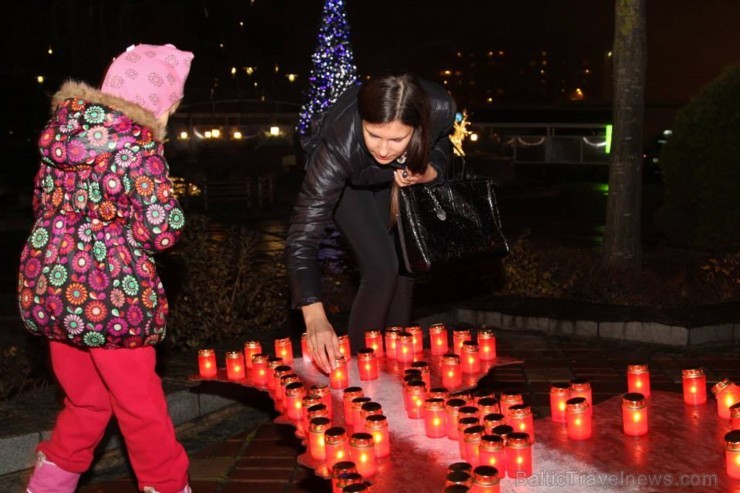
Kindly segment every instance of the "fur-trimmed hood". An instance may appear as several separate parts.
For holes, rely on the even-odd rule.
[[[53,97],[52,102],[51,111],[54,112],[60,103],[70,98],[81,99],[91,103],[95,103],[103,105],[119,111],[129,117],[136,123],[147,127],[151,129],[158,140],[163,141],[166,134],[166,126],[162,126],[154,115],[149,111],[136,104],[112,95],[103,92],[83,82],[79,82],[70,80],[64,83]]]

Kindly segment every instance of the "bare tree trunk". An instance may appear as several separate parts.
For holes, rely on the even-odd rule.
[[[614,94],[613,109],[614,117],[613,142],[609,176],[609,190],[605,230],[603,256],[604,265],[608,268],[627,270],[640,269],[642,261],[641,240],[641,215],[643,136],[646,65],[647,56],[646,39],[646,0],[615,0],[614,77]]]

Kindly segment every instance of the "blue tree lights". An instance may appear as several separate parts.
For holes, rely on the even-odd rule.
[[[310,130],[310,124],[312,117],[328,109],[342,92],[357,83],[357,73],[350,41],[350,33],[349,24],[346,17],[344,0],[326,0],[324,4],[316,49],[312,56],[313,65],[310,73],[307,100],[302,106],[297,129],[299,135],[306,135]]]

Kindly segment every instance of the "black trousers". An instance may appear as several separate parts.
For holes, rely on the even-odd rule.
[[[413,292],[413,280],[410,276],[401,274],[398,250],[396,246],[395,230],[389,231],[390,185],[376,189],[364,189],[346,187],[334,213],[334,220],[341,233],[353,249],[360,271],[361,278],[359,287],[354,299],[347,328],[353,353],[365,347],[364,340],[364,331],[373,329],[382,330],[389,326],[406,326],[410,324]]]

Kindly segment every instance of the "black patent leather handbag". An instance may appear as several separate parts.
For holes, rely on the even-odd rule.
[[[494,190],[494,182],[489,179],[466,179],[451,179],[443,184],[432,187],[418,185],[400,188],[399,196],[397,224],[403,258],[407,271],[411,273],[423,273],[439,267],[505,257],[510,250],[501,228],[501,222]]]

